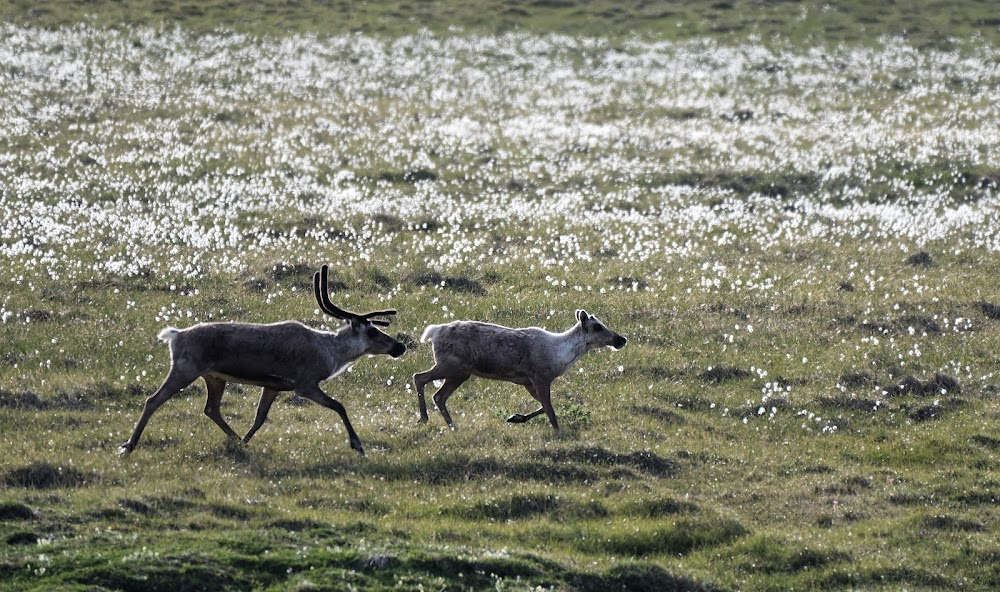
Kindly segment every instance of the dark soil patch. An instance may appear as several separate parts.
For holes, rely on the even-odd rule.
[[[858,411],[872,411],[876,409],[877,403],[875,400],[867,398],[861,398],[853,396],[849,396],[837,395],[839,396],[821,397],[818,402],[824,406],[839,409]]]
[[[572,519],[607,517],[608,510],[599,502],[581,503],[552,494],[534,494],[517,494],[507,497],[480,502],[470,506],[464,505],[456,509],[456,513],[466,518],[505,521],[529,518],[540,515],[551,516],[559,516]]]
[[[977,303],[977,305],[982,313],[987,317],[993,320],[1000,320],[1000,306],[985,301],[981,301]]]
[[[375,554],[366,556],[358,560],[356,564],[358,569],[365,570],[378,570],[395,568],[402,564],[400,559],[392,555],[386,554]]]
[[[875,379],[869,372],[860,372],[858,373],[849,373],[843,374],[839,379],[837,383],[847,388],[856,389],[871,387],[875,384]]]
[[[243,286],[246,291],[254,293],[262,293],[267,291],[272,285],[268,280],[261,278],[251,278],[244,282]]]
[[[930,317],[920,316],[906,316],[899,319],[898,326],[908,328],[913,327],[914,330],[924,332],[930,335],[938,335],[943,332],[939,323],[934,319]]]
[[[37,309],[30,309],[25,311],[21,314],[25,319],[31,322],[45,322],[52,321],[56,316],[53,311]]]
[[[839,483],[828,485],[814,487],[814,493],[822,495],[857,495],[860,491],[871,489],[873,486],[869,479],[859,476],[847,477]]]
[[[721,383],[726,381],[744,378],[751,376],[749,371],[733,366],[714,366],[699,374],[699,378],[707,382]]]
[[[40,538],[36,533],[28,531],[23,531],[19,532],[16,532],[7,537],[6,542],[10,545],[32,545],[37,544]]]
[[[921,422],[930,420],[939,419],[947,412],[961,407],[965,405],[965,400],[953,397],[937,404],[923,406],[911,411],[908,415],[914,422]]]
[[[597,447],[584,447],[568,449],[546,450],[541,452],[540,456],[561,464],[566,462],[632,468],[654,476],[667,477],[675,475],[678,469],[675,462],[648,451],[635,451],[625,455],[612,452],[606,449]]]
[[[454,457],[446,462],[424,462],[411,464],[402,470],[386,468],[385,478],[396,480],[418,480],[437,485],[460,481],[475,481],[502,478],[513,482],[532,481],[542,481],[552,483],[570,483],[593,482],[601,477],[601,473],[591,468],[570,463],[540,462],[536,457],[523,462],[507,463],[494,458],[480,458]],[[616,475],[622,477],[627,475]]]
[[[272,522],[269,527],[297,533],[302,532],[325,528],[325,525],[319,522],[307,519],[304,520],[292,519],[286,520],[279,520]]]
[[[914,394],[921,395],[923,392],[924,384],[913,376],[906,376],[899,382],[884,389],[889,396],[902,396]]]
[[[970,441],[978,445],[995,450],[1000,450],[1000,439],[990,437],[983,435],[977,435],[970,438]]]
[[[4,502],[0,504],[0,520],[5,521],[26,520],[30,520],[36,517],[35,512],[29,507],[23,504],[16,502]]]
[[[747,535],[748,531],[737,521],[718,518],[707,518],[699,514],[695,516],[680,516],[657,529],[624,534],[616,533],[581,541],[580,546],[585,549],[627,556],[639,557],[651,555],[684,555],[698,549],[708,548],[726,544]]]
[[[626,288],[633,288],[639,290],[644,290],[648,287],[648,283],[644,280],[640,278],[635,278],[628,276],[618,276],[607,281],[611,285]]]
[[[432,181],[438,179],[438,175],[432,171],[424,168],[417,169],[411,170],[404,173],[404,180],[409,183],[415,183],[423,181]]]
[[[982,532],[986,530],[983,523],[976,521],[957,518],[947,515],[937,515],[926,517],[920,521],[921,528],[926,529],[941,530],[957,532]]]
[[[915,395],[919,396],[923,395],[956,394],[961,392],[961,387],[957,380],[952,377],[938,372],[933,379],[923,382],[912,376],[906,376],[899,382],[883,389],[888,395],[893,396]]]
[[[637,405],[632,408],[635,413],[652,417],[657,420],[667,425],[682,425],[687,422],[684,417],[671,409],[664,408],[647,405]]]
[[[727,172],[674,172],[656,176],[649,180],[651,186],[677,185],[708,189],[721,189],[728,190],[739,196],[757,194],[775,198],[783,198],[794,195],[813,192],[820,187],[822,179],[818,174],[779,173],[771,175],[760,175],[733,171]],[[744,122],[752,120],[755,115],[749,111],[738,111],[729,116],[721,116],[736,122]]]
[[[390,171],[384,171],[377,175],[377,181],[392,183],[397,183],[401,182],[413,184],[425,181],[433,181],[438,179],[438,175],[433,171],[425,168],[419,168],[400,172],[399,170]]]
[[[308,265],[300,263],[291,264],[283,263],[278,263],[273,265],[270,271],[268,272],[271,279],[276,282],[288,282],[297,287],[312,287],[312,279],[315,269]]]
[[[687,578],[673,575],[655,564],[637,563],[630,563],[614,566],[603,575],[582,575],[571,580],[572,587],[583,592],[602,592],[614,590],[626,590],[632,592],[712,592],[720,589]]]
[[[41,409],[45,407],[45,402],[38,397],[34,392],[30,391],[14,392],[0,389],[0,408],[27,409]]]
[[[933,259],[929,253],[925,251],[921,251],[908,257],[905,261],[907,265],[918,267],[931,267],[934,263]]]
[[[379,225],[383,230],[391,232],[399,232],[403,230],[406,225],[403,219],[392,214],[380,213],[373,216],[372,221]]]
[[[486,295],[487,291],[481,282],[464,276],[445,276],[437,272],[427,272],[409,278],[410,281],[419,286],[437,286],[457,292],[463,293],[467,293],[479,296]]]
[[[646,379],[654,381],[658,381],[671,380],[685,376],[685,371],[672,369],[664,366],[641,366],[630,370],[631,375],[637,379]]]
[[[33,489],[48,489],[68,487],[77,487],[89,484],[94,481],[93,475],[88,475],[72,467],[64,467],[42,462],[29,465],[8,471],[0,481],[8,487],[17,487]]]
[[[148,516],[154,514],[155,510],[149,505],[139,500],[122,499],[118,502],[121,509]]]
[[[658,498],[656,499],[645,499],[634,503],[626,507],[625,511],[628,515],[655,518],[680,514],[688,514],[698,512],[699,508],[696,504],[689,502],[679,501],[673,498]]]

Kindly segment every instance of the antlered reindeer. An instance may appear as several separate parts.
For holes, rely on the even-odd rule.
[[[472,376],[506,381],[524,386],[542,406],[531,414],[513,414],[507,421],[513,423],[523,423],[544,412],[554,429],[558,429],[557,419],[550,400],[552,382],[567,371],[578,359],[591,350],[607,346],[619,350],[626,345],[627,339],[609,329],[595,317],[582,310],[576,310],[577,325],[562,333],[553,333],[537,327],[515,329],[487,323],[464,321],[428,326],[421,337],[421,342],[432,342],[435,366],[429,370],[412,375],[418,396],[421,423],[428,420],[424,392],[425,385],[434,380],[444,379],[444,383],[432,398],[448,426],[455,427],[446,405],[447,399],[457,388]]]
[[[202,323],[183,330],[169,327],[159,333],[158,338],[168,343],[171,355],[171,367],[168,375],[158,390],[146,400],[143,411],[129,440],[120,447],[120,454],[126,455],[134,449],[150,417],[161,405],[199,377],[204,379],[207,389],[207,400],[204,412],[231,438],[240,439],[221,416],[220,403],[227,381],[263,387],[253,425],[241,440],[246,444],[263,424],[276,397],[281,391],[290,391],[337,412],[342,419],[349,436],[351,447],[363,455],[363,447],[349,420],[343,404],[325,394],[318,386],[321,382],[342,372],[354,361],[364,355],[387,354],[398,359],[405,351],[406,347],[377,328],[390,325],[388,320],[372,318],[395,315],[396,310],[383,310],[360,314],[349,312],[332,305],[327,291],[328,268],[325,264],[314,276],[314,291],[321,310],[330,316],[348,321],[349,325],[335,332],[316,330],[294,321],[265,324],[233,323]]]

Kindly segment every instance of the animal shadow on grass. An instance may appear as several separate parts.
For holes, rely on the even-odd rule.
[[[659,478],[675,477],[680,470],[675,462],[648,451],[638,451],[625,454],[618,454],[599,447],[585,447],[535,451],[515,460],[503,460],[492,457],[474,457],[462,454],[446,457],[420,457],[406,460],[370,458],[363,461],[350,457],[340,457],[316,463],[293,464],[274,462],[252,462],[248,464],[252,472],[262,477],[275,478],[298,478],[302,477],[335,479],[350,471],[359,471],[370,476],[396,482],[419,482],[438,485],[464,481],[475,481],[501,478],[516,481],[530,481],[568,483],[591,483],[601,479],[636,479],[642,474]]]

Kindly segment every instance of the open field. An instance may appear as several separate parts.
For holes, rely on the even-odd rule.
[[[873,2],[865,0],[669,0],[407,0],[358,3],[350,0],[283,0],[239,2],[228,0],[173,1],[153,0],[95,0],[67,2],[62,0],[0,0],[0,19],[25,25],[52,27],[76,25],[82,20],[99,27],[176,25],[189,30],[205,32],[223,28],[253,34],[297,33],[336,34],[348,32],[396,37],[428,30],[441,34],[467,33],[491,35],[517,31],[617,38],[638,35],[663,40],[685,40],[694,38],[753,39],[801,46],[846,43],[871,44],[886,36],[904,39],[914,47],[943,49],[966,40],[997,44],[1000,40],[1000,21],[993,3],[987,0],[902,0],[891,2]]]
[[[368,16],[348,33],[319,34],[301,17],[291,33],[158,26],[153,17],[108,30],[103,15],[123,5],[96,2],[89,24],[66,26],[73,15],[43,2],[35,14],[6,2],[11,21],[0,27],[0,459],[0,589],[23,590],[467,590],[583,590],[1000,589],[1000,376],[1000,50],[981,39],[830,38],[822,47],[797,36],[659,35],[607,38],[506,30],[498,25],[420,31]],[[331,263],[334,301],[348,309],[399,308],[391,333],[411,347],[403,359],[367,358],[323,387],[345,405],[369,455],[353,453],[336,414],[286,394],[249,446],[233,444],[203,414],[204,386],[198,382],[157,411],[131,457],[115,454],[170,365],[157,331],[212,320],[267,322],[288,319],[333,329],[311,296],[311,271]],[[448,431],[437,412],[419,426],[410,375],[432,365],[430,348],[416,341],[426,324],[464,318],[565,330],[582,307],[631,340],[625,350],[593,352],[553,385],[559,434],[541,418],[522,426],[503,419],[536,407],[520,387],[473,379],[448,401],[459,430]],[[230,387],[222,409],[238,432],[252,422],[258,389]],[[569,21],[569,33],[587,33],[587,20]],[[931,2],[910,4],[922,15],[939,9]]]

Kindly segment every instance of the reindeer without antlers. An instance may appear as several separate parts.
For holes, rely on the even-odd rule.
[[[146,400],[143,411],[129,440],[120,447],[120,454],[126,455],[134,449],[151,415],[164,403],[199,377],[204,379],[207,389],[207,400],[204,412],[231,438],[240,439],[221,416],[220,403],[227,381],[263,387],[254,423],[241,441],[246,444],[263,424],[276,397],[281,391],[289,391],[338,412],[348,433],[351,447],[363,455],[363,447],[349,420],[344,405],[323,393],[319,386],[321,382],[340,373],[361,356],[383,354],[398,358],[405,352],[406,347],[376,327],[388,327],[390,320],[372,318],[396,315],[396,310],[383,310],[360,314],[346,311],[332,304],[327,291],[329,268],[325,265],[314,276],[314,291],[321,310],[332,317],[348,321],[349,325],[335,332],[316,330],[294,321],[265,324],[233,323],[202,323],[185,329],[165,328],[157,337],[170,345],[171,369],[160,388]]]
[[[511,423],[523,423],[545,412],[554,430],[559,427],[550,399],[552,382],[567,371],[577,360],[590,350],[608,346],[620,351],[626,344],[628,339],[608,329],[601,321],[582,310],[576,310],[577,324],[563,333],[553,333],[537,327],[514,329],[487,323],[464,321],[428,326],[421,337],[421,342],[432,342],[435,365],[430,370],[412,375],[418,396],[421,423],[428,421],[424,392],[425,385],[434,380],[444,380],[444,384],[433,396],[434,402],[449,427],[455,427],[446,405],[447,400],[456,389],[472,376],[505,381],[524,386],[532,397],[542,406],[530,414],[513,414],[507,421]]]

